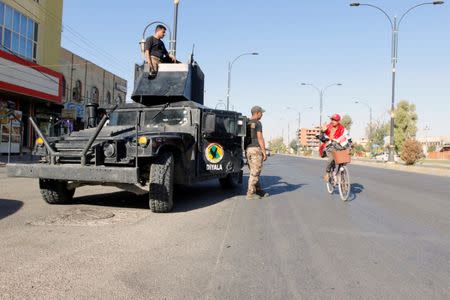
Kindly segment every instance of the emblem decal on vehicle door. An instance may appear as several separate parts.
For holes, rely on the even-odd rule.
[[[216,143],[212,143],[208,145],[205,150],[205,156],[207,160],[211,163],[215,164],[221,162],[223,158],[224,154],[224,150],[222,146]]]

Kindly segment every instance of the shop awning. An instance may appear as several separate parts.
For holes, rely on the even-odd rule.
[[[0,89],[3,90],[37,98],[59,104],[62,104],[62,74],[19,57],[1,50],[0,51]]]

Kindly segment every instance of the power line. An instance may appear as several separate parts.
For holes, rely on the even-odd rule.
[[[127,73],[128,73],[128,70],[122,65],[122,69],[118,67],[122,64],[116,60],[116,64],[113,64],[103,56],[99,56],[91,51],[85,48],[84,50],[88,50],[92,55],[102,60],[107,64],[114,68],[118,68],[117,70],[121,69],[122,72]],[[11,0],[15,3],[37,19],[37,20],[42,22],[43,24],[42,19],[41,19],[35,14],[23,5],[17,1],[15,0]],[[64,26],[57,17],[51,15],[47,12],[44,11],[48,16],[52,17],[53,21],[60,27],[61,31],[64,27]],[[76,45],[82,49],[84,48],[67,36],[66,38]],[[102,50],[95,49],[95,46],[90,42],[92,45],[89,47],[91,48],[95,51],[101,52]],[[44,9],[41,5],[37,6],[42,10]],[[84,43],[89,46],[85,41]]]
[[[66,29],[74,35],[78,36],[81,40],[85,41],[86,44],[90,44],[92,48],[93,47],[98,49],[97,50],[101,52],[105,55],[108,56],[114,60],[119,61],[118,59],[109,53],[99,47],[97,47],[94,43],[90,41],[70,26],[68,25],[64,25],[62,21],[56,16],[43,6],[39,6],[40,9],[44,11],[47,15],[51,16],[58,24],[61,24],[61,27]]]

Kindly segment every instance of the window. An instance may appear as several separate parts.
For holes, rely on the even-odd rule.
[[[62,80],[61,86],[62,88],[62,96],[64,103],[66,99],[65,100],[66,94],[66,84],[67,86],[65,78],[63,75]]]
[[[81,102],[82,98],[82,84],[80,80],[77,80],[73,89],[72,94],[72,101],[75,102]]]
[[[1,46],[8,51],[25,59],[36,62],[37,40],[37,24],[30,18],[18,11],[0,1],[0,38]]]
[[[95,103],[99,103],[99,91],[97,87],[93,87],[92,90],[91,102]]]
[[[109,104],[107,105],[111,104],[111,94],[108,90],[106,97],[106,104]]]

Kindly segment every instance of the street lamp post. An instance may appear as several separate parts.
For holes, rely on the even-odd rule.
[[[240,58],[243,56],[252,55],[259,55],[259,53],[253,52],[249,53],[244,53],[238,56],[232,61],[228,63],[228,75],[227,94],[227,110],[229,110],[230,99],[231,81],[231,72],[233,64]]]
[[[369,113],[369,136],[368,140],[369,142],[370,152],[372,152],[372,118],[373,116],[372,111],[372,107],[368,104],[364,102],[357,100],[356,99],[355,104],[362,104],[369,108]]]
[[[426,5],[439,5],[444,4],[444,1],[433,1],[419,4],[414,6],[410,8],[402,15],[398,21],[396,16],[392,17],[385,11],[381,8],[377,6],[369,4],[357,3],[351,3],[350,6],[353,7],[366,6],[371,7],[378,10],[384,14],[390,22],[392,33],[392,45],[391,49],[392,71],[392,80],[391,109],[390,118],[391,116],[390,125],[390,135],[389,158],[389,162],[394,162],[394,129],[395,123],[394,119],[395,99],[396,70],[397,63],[398,59],[398,34],[400,25],[404,18],[409,13],[414,9]]]
[[[215,109],[219,109],[217,108],[221,105],[223,105],[225,109],[226,107],[226,105],[223,100],[218,100],[217,105],[216,103]]]
[[[301,116],[303,112],[303,110],[309,109],[313,109],[313,107],[311,106],[309,107],[304,107],[304,108],[301,112],[299,109],[298,114],[298,132],[297,137],[298,142],[297,144],[299,148],[300,146],[300,137],[299,135],[301,131],[300,132],[301,124]],[[287,110],[295,110],[295,108],[291,107],[286,107]]]
[[[302,86],[310,86],[317,90],[319,94],[319,98],[320,102],[319,105],[320,116],[319,127],[322,126],[323,105],[323,98],[325,91],[329,88],[333,86],[342,86],[342,84],[341,83],[337,83],[331,84],[321,89],[317,87],[313,84],[309,83],[301,83]]]

